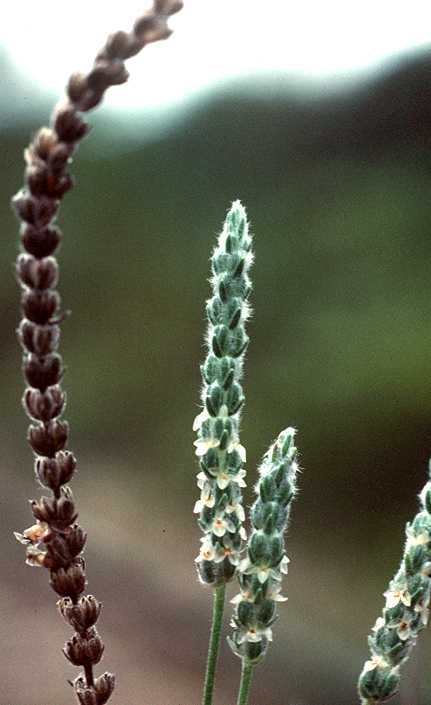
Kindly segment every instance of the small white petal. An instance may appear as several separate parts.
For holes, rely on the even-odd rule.
[[[261,641],[262,639],[262,633],[256,632],[248,632],[246,636],[247,641],[253,643],[257,643]]]
[[[230,565],[238,566],[241,560],[239,555],[238,552],[234,552],[236,553],[231,553],[227,555],[228,561],[232,564]]]
[[[244,462],[245,464],[246,460],[246,450],[244,446],[238,443],[236,446],[236,449],[243,463]]]
[[[225,522],[227,529],[230,533],[236,533],[236,529],[235,525],[230,519],[226,518]]]
[[[31,543],[30,539],[27,538],[22,534],[18,532],[13,532],[14,536],[16,539],[16,540],[25,545],[29,545]]]
[[[207,480],[207,477],[204,472],[201,472],[197,474],[197,484],[198,488],[202,490]]]
[[[287,598],[289,597],[283,596],[281,594],[277,594],[273,596],[272,595],[270,599],[271,599],[276,602],[285,602],[289,599]]]
[[[282,559],[280,563],[280,569],[281,573],[286,574],[288,573],[288,564],[290,563],[290,559],[285,555]]]
[[[365,673],[372,670],[378,668],[386,668],[390,665],[380,656],[374,655],[371,659],[366,661],[362,673]]]
[[[220,441],[212,438],[206,439],[198,439],[194,442],[195,448],[195,454],[199,457],[203,456],[207,453],[209,449],[214,448],[219,446]]]
[[[216,536],[221,537],[226,533],[226,522],[216,517],[213,522],[212,525],[212,531]]]
[[[247,557],[243,559],[242,560],[239,567],[240,571],[240,572],[245,573],[247,569],[251,566],[251,563],[248,557]]]
[[[224,489],[230,484],[230,479],[227,475],[223,474],[217,477],[217,484],[219,488],[223,490]]]
[[[204,422],[205,421],[209,418],[209,415],[206,409],[205,409],[197,415],[194,420],[193,425],[193,431],[195,431],[199,430]]]
[[[395,592],[391,591],[387,591],[383,594],[386,599],[386,608],[392,608],[396,606],[399,602],[399,598]]]
[[[372,631],[376,632],[377,631],[382,627],[385,626],[385,620],[383,617],[379,617],[376,621],[374,627],[372,627]]]
[[[265,583],[267,581],[269,574],[269,570],[267,569],[260,569],[257,574],[258,579],[261,584]]]
[[[239,593],[233,597],[230,601],[231,604],[239,604],[241,601],[242,603],[243,598],[241,593]]]
[[[245,513],[244,509],[242,505],[238,503],[235,508],[235,511],[238,518],[241,522],[245,521]]]

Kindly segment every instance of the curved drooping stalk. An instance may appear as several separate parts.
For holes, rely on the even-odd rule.
[[[68,485],[74,474],[76,463],[75,455],[67,449],[69,428],[62,416],[65,406],[65,393],[62,388],[63,364],[58,349],[62,316],[57,288],[58,264],[54,254],[62,238],[61,230],[55,223],[61,200],[74,184],[68,170],[73,153],[90,128],[81,115],[99,104],[107,88],[124,82],[129,78],[123,62],[138,53],[146,44],[167,38],[171,32],[166,24],[170,16],[182,8],[182,0],[154,0],[152,7],[136,21],[130,33],[119,31],[109,36],[88,74],[74,73],[68,82],[66,99],[57,105],[53,112],[50,127],[41,127],[25,152],[25,187],[13,198],[13,205],[21,222],[20,234],[22,250],[17,259],[16,268],[17,278],[22,290],[22,319],[17,333],[23,349],[23,371],[27,385],[23,399],[24,408],[31,420],[27,439],[35,455],[35,469],[38,482],[52,493],[30,503],[36,523],[17,537],[26,547],[27,563],[46,568],[50,574],[50,585],[60,598],[58,604],[61,614],[75,632],[63,649],[68,661],[84,670],[71,684],[81,705],[104,705],[113,693],[115,680],[113,674],[107,672],[96,678],[93,667],[102,659],[104,645],[95,627],[101,608],[100,603],[91,595],[83,595],[86,585],[85,562],[82,555],[87,535],[76,521],[78,515],[72,493]]]

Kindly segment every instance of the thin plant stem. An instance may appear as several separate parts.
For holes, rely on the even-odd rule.
[[[212,705],[215,676],[217,664],[220,641],[225,599],[226,584],[224,583],[214,589],[213,603],[212,620],[205,677],[202,701],[202,705]]]
[[[247,705],[250,689],[253,671],[254,664],[247,659],[242,659],[242,666],[241,677],[237,701],[237,705]]]

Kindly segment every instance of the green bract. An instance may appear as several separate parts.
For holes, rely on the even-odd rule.
[[[207,344],[207,356],[201,368],[203,381],[202,397],[203,409],[194,422],[193,429],[197,431],[196,450],[201,470],[197,477],[201,495],[193,510],[199,514],[199,525],[204,534],[199,555],[196,560],[201,582],[217,586],[232,579],[239,561],[245,535],[241,488],[245,486],[243,465],[246,458],[245,449],[239,442],[240,409],[245,401],[241,383],[244,354],[249,340],[245,330],[245,323],[250,313],[248,298],[251,288],[248,272],[253,260],[245,208],[236,200],[228,213],[211,260],[213,296],[207,302],[206,312],[208,321]]]

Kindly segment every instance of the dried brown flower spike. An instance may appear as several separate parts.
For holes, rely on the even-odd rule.
[[[27,546],[27,563],[49,569],[51,587],[61,598],[58,603],[61,614],[75,631],[63,650],[70,663],[83,668],[83,672],[71,683],[81,705],[104,705],[114,690],[115,677],[109,672],[95,678],[93,668],[102,658],[104,645],[95,627],[102,606],[92,595],[83,596],[86,586],[85,563],[82,555],[87,535],[76,522],[78,514],[68,482],[72,479],[76,465],[75,455],[66,448],[69,430],[67,422],[61,419],[65,404],[65,394],[60,385],[63,373],[62,359],[58,351],[62,316],[60,312],[60,297],[56,289],[58,278],[58,266],[54,253],[62,238],[62,232],[54,222],[63,196],[74,184],[68,170],[72,155],[89,128],[81,114],[99,105],[108,86],[122,84],[129,78],[123,62],[138,53],[146,44],[167,38],[171,32],[167,25],[168,18],[182,8],[182,0],[154,0],[152,7],[136,21],[130,33],[119,31],[109,36],[88,74],[74,73],[68,83],[66,100],[55,107],[51,120],[51,127],[41,127],[24,154],[26,163],[24,188],[13,198],[13,205],[21,222],[20,235],[23,250],[18,256],[16,266],[17,279],[22,289],[21,303],[23,316],[17,333],[24,351],[23,370],[27,386],[23,399],[24,408],[33,423],[29,426],[28,440],[35,454],[35,472],[40,483],[51,491],[51,495],[31,502],[32,511],[37,523],[15,537]]]

